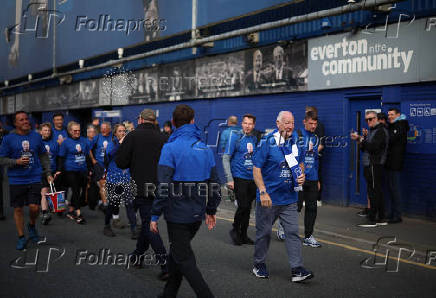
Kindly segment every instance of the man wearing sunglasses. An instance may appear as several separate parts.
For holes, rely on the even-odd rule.
[[[365,136],[361,136],[356,133],[351,133],[351,139],[357,141],[360,145],[361,150],[367,153],[363,155],[368,157],[367,158],[363,158],[364,174],[367,184],[367,190],[370,203],[370,208],[367,221],[357,226],[367,228],[387,225],[387,221],[385,220],[384,203],[382,184],[383,178],[383,166],[386,160],[388,143],[388,132],[382,123],[379,123],[377,117],[377,113],[373,111],[367,111],[365,114],[365,120],[368,124],[369,130]]]

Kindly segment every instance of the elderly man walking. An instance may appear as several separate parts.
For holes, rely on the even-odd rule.
[[[288,255],[288,259],[291,269],[291,282],[300,282],[314,277],[313,273],[304,268],[301,251],[302,244],[298,234],[298,216],[297,205],[298,197],[297,193],[305,181],[303,155],[299,150],[295,141],[292,137],[294,126],[294,118],[292,113],[288,111],[281,111],[278,116],[276,123],[278,129],[267,135],[262,140],[254,155],[253,162],[253,177],[258,189],[257,194],[256,217],[256,236],[253,273],[256,277],[263,278],[269,277],[266,265],[266,257],[270,242],[273,222],[279,218],[285,232],[285,243]]]

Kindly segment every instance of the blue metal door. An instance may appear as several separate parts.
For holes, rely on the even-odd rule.
[[[365,178],[363,174],[362,155],[362,151],[360,151],[358,144],[350,139],[349,147],[349,200],[348,205],[367,205],[367,195]],[[365,121],[365,112],[371,110],[378,112],[381,112],[381,101],[380,97],[369,97],[364,98],[356,98],[350,99],[350,104],[348,134],[352,131],[357,131],[359,135],[362,135],[362,129],[368,127]]]

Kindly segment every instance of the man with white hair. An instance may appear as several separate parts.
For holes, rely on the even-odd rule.
[[[258,49],[254,51],[253,56],[253,63],[252,70],[251,70],[247,73],[246,80],[246,85],[249,91],[253,91],[254,90],[262,87],[262,84],[266,84],[266,80],[264,72],[262,67],[263,63],[263,56],[262,52]]]
[[[296,81],[293,78],[293,74],[291,69],[285,65],[285,54],[284,49],[280,46],[278,46],[274,48],[273,52],[274,68],[272,80],[271,80],[275,86],[279,86],[283,85],[292,86],[296,85]]]
[[[272,223],[279,218],[286,234],[285,243],[291,270],[291,281],[298,282],[308,279],[313,278],[313,272],[306,270],[303,266],[301,250],[302,245],[298,233],[298,216],[297,205],[298,197],[297,193],[305,181],[303,155],[299,150],[295,141],[292,137],[294,126],[294,117],[290,111],[281,111],[278,116],[276,123],[278,129],[269,134],[262,139],[253,157],[253,177],[258,189],[257,193],[256,216],[256,236],[253,273],[256,277],[263,278],[269,277],[265,262],[271,237]]]

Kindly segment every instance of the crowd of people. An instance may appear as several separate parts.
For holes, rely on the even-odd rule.
[[[201,132],[195,124],[195,112],[191,107],[181,104],[174,109],[171,122],[165,122],[163,132],[158,129],[155,110],[144,109],[138,117],[136,129],[131,122],[113,124],[95,119],[86,128],[86,137],[81,136],[81,125],[73,120],[65,127],[62,113],[54,114],[52,123],[41,123],[38,133],[32,129],[27,112],[16,112],[14,118],[15,129],[8,134],[1,132],[0,165],[7,168],[10,193],[10,203],[13,208],[18,237],[16,250],[25,250],[29,239],[37,244],[45,241],[36,228],[36,222],[41,210],[41,224],[48,225],[51,219],[46,194],[57,190],[67,192],[68,206],[66,211],[56,213],[80,224],[87,224],[80,209],[88,204],[91,209],[97,208],[104,212],[103,235],[110,237],[117,236],[111,227],[124,228],[119,216],[120,206],[124,205],[131,230],[131,238],[137,240],[136,247],[130,255],[141,266],[141,258],[151,245],[161,266],[160,280],[167,280],[162,297],[175,297],[184,276],[198,297],[214,297],[197,266],[191,244],[204,219],[210,231],[216,224],[216,211],[221,199],[219,191],[209,191],[206,197],[190,189],[192,185],[219,185],[213,151],[202,141]],[[301,129],[295,129],[294,115],[289,111],[281,111],[276,118],[277,129],[264,135],[255,129],[256,117],[250,114],[243,115],[240,128],[236,116],[229,116],[228,127],[221,135],[219,147],[221,153],[227,188],[234,191],[237,205],[230,237],[234,245],[254,245],[253,274],[260,278],[269,278],[266,261],[273,225],[277,222],[278,228],[277,237],[285,243],[293,282],[300,282],[314,277],[313,273],[304,267],[301,252],[302,245],[317,248],[322,246],[313,236],[322,185],[320,172],[321,158],[324,147],[324,127],[318,120],[318,110],[314,107],[307,107]],[[408,128],[407,119],[396,109],[390,109],[387,117],[368,110],[365,116],[370,130],[362,130],[362,135],[353,132],[350,137],[359,143],[363,152],[364,171],[368,190],[368,209],[362,212],[369,220],[360,226],[365,227],[387,225],[382,186],[385,166],[392,196],[389,223],[401,222],[399,179],[405,152],[405,139]],[[163,214],[167,223],[169,242],[169,253],[159,234],[158,219]],[[247,234],[253,201],[255,205],[256,239],[251,239]],[[304,239],[300,240],[298,233],[298,217],[304,206]],[[23,206],[29,206],[28,239],[25,235]],[[155,192],[163,185],[174,187],[172,192]],[[137,226],[137,212],[142,223]],[[181,190],[176,195],[174,189]]]

